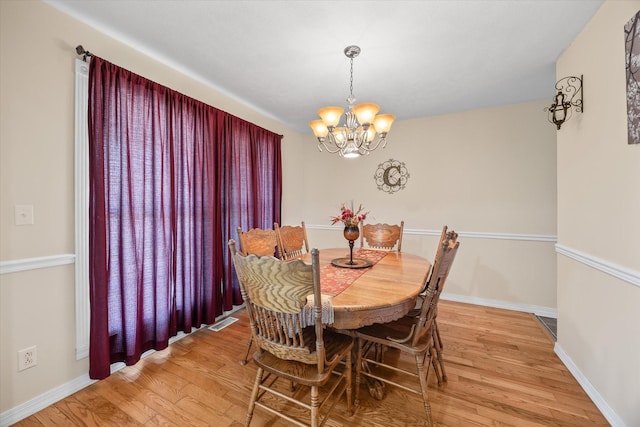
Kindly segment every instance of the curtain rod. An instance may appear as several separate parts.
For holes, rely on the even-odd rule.
[[[83,56],[82,60],[86,63],[87,57],[94,55],[92,53],[84,49],[82,45],[78,45],[75,49],[77,54]],[[284,139],[284,135],[279,135],[281,139]],[[266,130],[270,132],[272,132],[271,130],[265,129]]]
[[[75,49],[77,54],[79,55],[83,55],[83,61],[86,62],[88,56],[93,56],[93,54],[88,51],[84,49],[82,45],[78,45]]]

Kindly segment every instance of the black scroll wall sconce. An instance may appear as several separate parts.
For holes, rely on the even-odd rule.
[[[552,123],[556,125],[559,131],[562,124],[571,117],[573,108],[577,112],[584,112],[583,93],[583,76],[580,77],[572,76],[565,77],[557,81],[555,86],[557,91],[552,104],[544,110],[548,112],[548,120]]]

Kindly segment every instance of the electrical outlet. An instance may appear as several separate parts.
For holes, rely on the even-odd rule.
[[[31,346],[33,347],[26,348],[22,350],[18,351],[18,371],[22,371],[37,365],[37,350],[36,346]]]

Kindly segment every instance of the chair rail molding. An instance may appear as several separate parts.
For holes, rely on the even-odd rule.
[[[553,242],[557,242],[557,236],[553,235],[524,234],[512,233],[478,232],[468,231],[457,231],[459,237],[485,239],[511,240],[528,241]],[[412,229],[404,228],[403,234],[408,235],[439,236],[443,230]],[[306,229],[323,230],[337,230],[338,226],[324,225],[310,225],[306,224]]]
[[[5,261],[0,261],[0,274],[6,274],[43,268],[47,268],[71,264],[75,263],[76,258],[75,254],[59,254],[61,255],[45,256],[43,257],[27,258]]]
[[[555,248],[557,253],[563,255],[576,261],[624,281],[636,286],[640,287],[640,272],[630,269],[588,254],[576,250],[560,244],[556,244]]]

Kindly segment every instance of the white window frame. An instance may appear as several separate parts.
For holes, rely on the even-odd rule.
[[[76,58],[75,63],[75,139],[74,180],[75,202],[75,272],[76,360],[80,360],[89,356],[90,318],[89,275],[89,154],[88,127],[88,81],[89,63]]]

